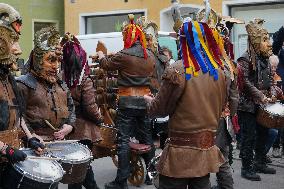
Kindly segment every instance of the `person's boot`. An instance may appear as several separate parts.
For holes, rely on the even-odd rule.
[[[261,179],[259,175],[257,174],[256,173],[253,169],[246,169],[242,168],[241,171],[241,176],[246,179],[253,181],[261,181]]]
[[[280,148],[273,148],[272,155],[274,158],[281,158],[281,155]]]
[[[272,163],[272,159],[267,155],[265,157],[265,161],[264,159],[265,163]]]
[[[254,168],[257,173],[272,174],[276,174],[276,170],[273,168],[268,167],[265,163],[255,163],[254,166]]]
[[[87,173],[85,179],[83,183],[83,186],[87,189],[100,189],[97,184],[94,177],[94,173],[91,166],[90,166],[87,171]]]
[[[147,170],[145,181],[144,183],[147,185],[153,185],[153,181],[152,180],[149,176],[148,174],[149,174]]]
[[[115,180],[111,182],[105,184],[105,189],[128,189],[127,182],[128,181],[122,182],[118,182]]]

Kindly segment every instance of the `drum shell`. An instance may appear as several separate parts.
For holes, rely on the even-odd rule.
[[[69,148],[73,148],[84,149],[87,153],[84,159],[71,160],[67,158],[69,157],[63,158],[61,156],[63,152],[57,155],[55,150],[55,154],[49,151],[49,155],[59,158],[62,158],[60,162],[60,163],[62,167],[65,172],[65,174],[60,182],[64,184],[70,184],[79,183],[83,182],[86,176],[87,170],[88,169],[92,159],[91,153],[90,149],[86,146],[82,144],[78,143],[74,143],[70,142],[72,143],[59,144],[61,143],[57,144],[56,143],[47,145],[47,147],[51,148],[61,148],[65,146],[66,146],[67,150]]]
[[[94,145],[96,146],[112,149],[116,148],[116,143],[117,129],[113,127],[105,126],[101,126],[100,128],[101,138],[102,136],[102,141],[99,142]]]
[[[5,188],[13,189],[17,189],[19,183],[23,176],[22,174],[15,170],[15,168],[11,166],[9,166],[6,170],[4,175],[3,184]],[[19,189],[50,189],[57,189],[59,182],[49,183],[44,183],[33,180],[28,178],[29,177],[24,177],[22,181]]]
[[[79,183],[83,182],[86,176],[87,170],[89,168],[90,162],[91,161],[79,164],[77,164],[63,163],[62,161],[61,165],[64,171],[66,172],[63,178],[60,182],[64,184],[70,184]]]
[[[259,108],[258,112],[257,113],[257,123],[267,128],[283,128],[284,126],[284,117],[282,117],[278,115],[273,115],[266,111],[262,108]]]
[[[98,159],[100,158],[112,156],[116,154],[116,151],[114,149],[102,147],[94,145],[92,148],[92,151],[94,159]]]

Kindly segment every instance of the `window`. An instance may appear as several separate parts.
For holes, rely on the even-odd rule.
[[[143,12],[139,12],[131,13],[132,12],[119,14],[97,15],[89,16],[84,16],[85,22],[85,33],[83,34],[92,34],[101,33],[116,32],[120,32],[121,30],[122,25],[124,21],[128,20],[128,14],[134,14],[136,19],[140,17],[145,15],[145,12],[141,11]]]

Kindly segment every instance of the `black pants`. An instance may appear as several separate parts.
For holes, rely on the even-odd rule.
[[[256,122],[256,115],[252,113],[240,111],[238,113],[239,120],[239,124],[240,124],[242,129],[241,132],[242,139],[241,140],[241,148],[242,168],[246,170],[248,170],[252,169],[253,161],[254,159],[257,163],[264,164],[265,162],[265,145],[268,135],[268,128],[266,128],[262,126]],[[254,154],[254,149],[255,151],[255,157]]]
[[[0,163],[0,189],[2,189],[3,185],[3,183],[4,171],[7,165],[4,163]]]
[[[88,168],[85,179],[84,180],[82,183],[68,184],[68,189],[82,189],[82,185],[83,186],[87,189],[94,189],[98,188],[97,184],[94,177],[94,173],[92,169],[91,164]],[[80,142],[80,143],[85,145],[88,146],[89,149],[92,149],[92,142],[89,140],[82,140],[78,142]]]
[[[152,146],[152,150],[148,153],[142,155],[146,165],[148,165],[155,154],[155,149],[153,143],[152,137],[150,120],[146,114],[146,110],[142,109],[119,109],[117,114],[116,123],[118,130],[117,147],[118,163],[118,167],[116,179],[117,182],[126,182],[126,181],[130,174],[131,169],[130,164],[130,149],[129,147],[130,137],[135,136],[140,143],[150,145]]]
[[[163,175],[159,175],[159,189],[187,189],[187,187],[190,189],[210,189],[211,187],[210,181],[209,178],[209,174],[207,175],[202,177],[190,178],[178,178],[168,177]]]
[[[273,148],[280,148],[280,146],[281,142],[283,147],[284,145],[284,129],[278,129],[278,135],[275,142],[274,141]]]

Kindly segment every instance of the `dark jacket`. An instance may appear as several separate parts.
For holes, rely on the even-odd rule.
[[[143,49],[139,42],[136,42],[131,48],[122,50],[114,55],[114,56],[102,58],[100,61],[100,64],[103,69],[110,70],[118,70],[118,87],[134,87],[143,86],[150,87],[150,76],[152,76],[154,70],[155,58],[154,54],[151,51],[147,50],[148,57],[146,60],[144,57]],[[129,96],[121,96],[118,103],[119,108],[127,108],[142,109],[146,109],[146,104],[143,96],[139,97]]]
[[[159,89],[162,82],[162,76],[166,68],[169,64],[166,56],[162,54],[157,54],[159,55],[155,56],[155,67],[153,75],[151,78],[151,83],[150,87],[151,91],[153,94],[157,94]]]
[[[271,72],[271,67],[267,59],[262,59],[259,57],[256,58],[255,69],[250,60],[248,53],[246,51],[238,60],[238,65],[240,85],[240,97],[238,110],[248,112],[255,113],[256,111],[257,105],[261,103],[261,102],[265,96],[270,97],[270,89],[272,85],[273,78]]]

